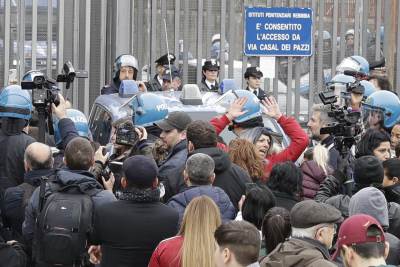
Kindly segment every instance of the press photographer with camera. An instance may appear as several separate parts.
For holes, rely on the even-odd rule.
[[[113,124],[113,128],[111,138],[111,143],[106,147],[100,147],[95,154],[95,163],[92,169],[92,172],[97,178],[99,182],[107,182],[111,175],[115,177],[114,191],[118,191],[121,189],[121,185],[120,181],[122,176],[122,169],[121,171],[122,164],[128,157],[136,155],[143,155],[152,159],[152,148],[151,143],[147,141],[148,134],[145,128],[140,126],[134,126],[132,122],[132,118],[128,117],[117,121]],[[103,176],[105,181],[101,181]]]

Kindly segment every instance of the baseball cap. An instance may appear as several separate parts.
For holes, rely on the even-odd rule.
[[[337,249],[333,255],[331,259],[336,259],[340,252],[341,247],[344,245],[363,244],[361,243],[373,242],[380,243],[385,242],[385,237],[384,232],[381,226],[378,221],[374,218],[368,215],[364,214],[359,214],[348,217],[342,224],[339,230],[338,237],[337,245]],[[368,230],[372,226],[376,226],[379,230],[379,235],[372,236],[367,234]]]
[[[170,80],[171,78],[173,79],[177,77],[180,77],[180,72],[178,68],[172,65],[170,69],[167,65],[166,67],[165,65],[166,69],[162,77],[163,80]]]
[[[170,113],[169,114],[164,120],[154,124],[157,126],[162,130],[165,131],[170,131],[174,129],[181,131],[185,130],[187,127],[192,121],[192,120],[188,114],[184,112],[179,111],[175,111]]]

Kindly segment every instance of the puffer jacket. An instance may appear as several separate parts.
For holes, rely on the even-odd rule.
[[[182,223],[183,216],[185,209],[193,198],[200,196],[207,196],[211,198],[216,204],[220,210],[222,220],[226,221],[234,219],[236,215],[236,210],[230,200],[228,196],[221,188],[210,185],[206,185],[202,186],[193,186],[188,188],[184,191],[176,195],[170,199],[167,205],[175,209],[179,214],[179,225]]]
[[[286,241],[278,245],[268,256],[261,260],[260,267],[335,267],[336,265],[329,261],[330,257],[328,250],[323,244],[318,241],[307,238],[291,238]]]
[[[301,169],[303,174],[303,180],[302,184],[303,188],[303,197],[306,199],[314,199],[315,196],[322,182],[326,177],[326,173],[324,171],[316,162],[312,160],[313,161],[306,161],[301,165]]]

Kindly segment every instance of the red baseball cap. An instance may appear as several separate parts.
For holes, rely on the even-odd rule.
[[[358,214],[350,217],[345,220],[340,227],[338,235],[337,248],[335,252],[332,257],[333,261],[339,255],[341,247],[344,245],[348,245],[359,244],[370,242],[375,242],[380,243],[385,242],[384,232],[379,222],[374,218],[368,215],[362,214]],[[367,235],[368,229],[373,225],[379,228],[380,234],[375,236]]]

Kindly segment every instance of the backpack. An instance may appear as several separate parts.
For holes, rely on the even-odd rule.
[[[84,253],[87,251],[87,238],[92,229],[93,219],[93,203],[91,197],[97,194],[102,189],[92,189],[84,192],[78,185],[73,184],[62,187],[54,182],[47,182],[47,178],[43,177],[40,187],[39,214],[37,219],[36,240],[36,261],[43,262],[60,266],[67,265],[73,265],[81,261]],[[45,200],[45,195],[46,183],[50,188],[51,194]]]

